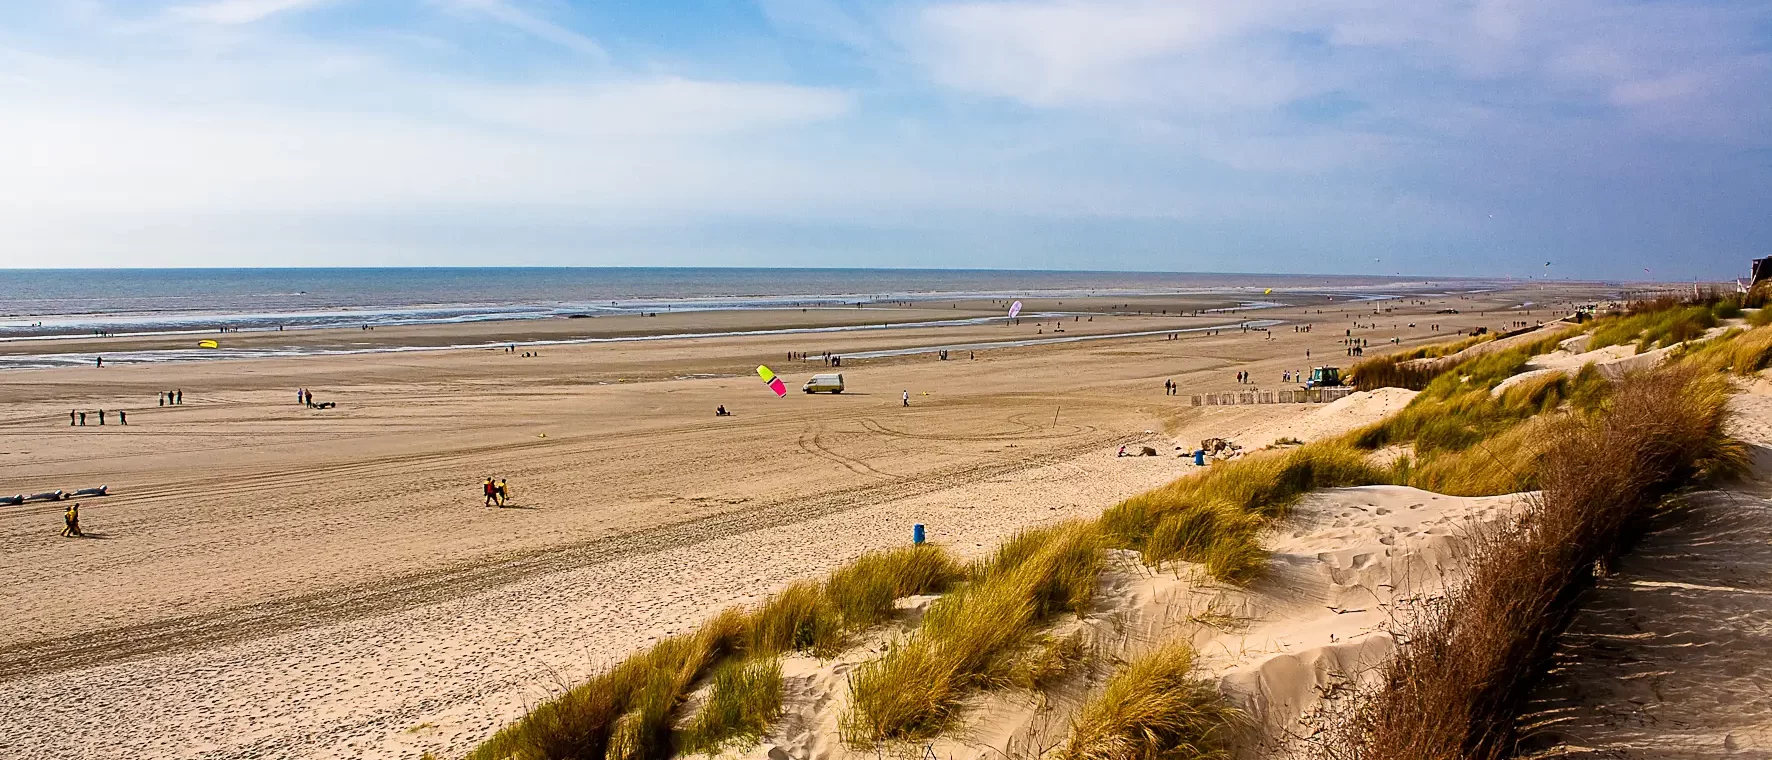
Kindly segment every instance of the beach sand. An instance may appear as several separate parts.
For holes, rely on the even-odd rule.
[[[1315,404],[1191,408],[1189,394],[1235,390],[1234,372],[1248,369],[1265,389],[1281,389],[1281,371],[1352,363],[1338,342],[1357,314],[1374,349],[1395,334],[1407,345],[1444,339],[1463,326],[1498,326],[1501,309],[1554,296],[1537,289],[1435,299],[1373,318],[1370,304],[1330,303],[1222,317],[1108,316],[1063,325],[1067,333],[1173,330],[1247,317],[1316,323],[1315,331],[1142,337],[986,351],[942,362],[929,355],[845,362],[846,394],[773,398],[752,373],[765,362],[796,384],[824,364],[784,361],[788,351],[837,353],[1050,336],[1051,322],[548,346],[535,358],[483,349],[6,371],[0,377],[0,494],[109,485],[115,495],[81,502],[90,541],[57,538],[61,504],[0,507],[0,607],[0,751],[10,757],[414,757],[423,749],[458,755],[561,685],[732,603],[755,602],[791,580],[818,576],[865,550],[904,543],[916,521],[961,553],[985,551],[1016,528],[1084,514],[1194,470],[1175,450],[1215,435],[1250,444],[1344,428],[1398,405],[1379,396],[1332,413]],[[129,409],[130,426],[69,428],[68,409]],[[420,328],[435,345],[505,338],[480,325]],[[510,479],[516,509],[482,507],[479,480],[488,474]],[[752,312],[673,324],[670,331],[714,331],[769,314]],[[1116,459],[1124,443],[1152,444],[1162,457]],[[313,411],[294,402],[304,386],[339,408]],[[183,389],[184,406],[156,407],[161,390]],[[360,330],[303,332],[342,343]],[[1175,379],[1183,395],[1164,396],[1163,380]],[[1464,314],[1431,315],[1451,303]]]

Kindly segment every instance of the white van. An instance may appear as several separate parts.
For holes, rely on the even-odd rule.
[[[814,375],[804,384],[802,389],[805,393],[828,392],[839,395],[844,389],[844,382],[842,374],[837,373]]]

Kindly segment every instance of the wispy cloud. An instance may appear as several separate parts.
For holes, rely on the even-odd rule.
[[[219,24],[246,24],[255,22],[277,14],[306,9],[330,3],[336,0],[216,0],[205,3],[175,6],[170,12],[176,16]]]
[[[609,57],[603,46],[589,36],[521,9],[505,0],[445,0],[449,5],[457,9],[474,13],[506,25],[539,39],[606,62]]]
[[[743,230],[693,239],[721,256],[682,263],[771,263],[791,245],[875,251],[856,263],[1357,269],[1377,255],[1428,272],[1505,273],[1513,260],[1591,261],[1593,274],[1636,271],[1673,246],[1690,265],[1715,267],[1772,245],[1772,222],[1753,201],[1772,193],[1772,6],[1723,0],[1245,0],[757,0],[757,7],[689,15],[668,4],[590,4],[574,0],[165,0],[151,7],[121,0],[84,0],[76,5],[0,7],[0,241],[0,266],[27,264],[49,249],[125,264],[134,251],[259,251],[264,239],[357,245],[348,261],[424,261],[446,228],[565,240],[552,262],[576,262],[584,218],[638,262],[680,229]]]

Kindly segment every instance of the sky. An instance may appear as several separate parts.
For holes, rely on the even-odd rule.
[[[0,0],[0,267],[610,265],[947,267],[1495,276],[1673,280],[1745,276],[1749,257],[1772,255],[1772,1],[1704,0],[1041,0],[987,1],[697,0],[634,2],[516,0]]]

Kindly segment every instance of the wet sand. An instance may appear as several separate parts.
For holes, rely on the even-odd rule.
[[[1315,322],[1315,330],[1130,338],[980,352],[975,359],[913,356],[845,363],[846,394],[773,398],[751,372],[767,362],[794,386],[824,364],[785,361],[788,351],[839,353],[1050,335],[1050,319],[1000,325],[548,346],[535,358],[485,349],[8,371],[0,374],[0,494],[108,484],[116,495],[81,503],[90,541],[57,538],[61,504],[0,507],[0,598],[9,622],[0,632],[0,750],[13,757],[415,756],[419,747],[459,753],[548,690],[725,604],[757,599],[791,579],[815,576],[864,550],[906,541],[912,521],[928,523],[934,540],[981,549],[1017,527],[1100,509],[1192,469],[1172,452],[1176,442],[1278,429],[1310,405],[1192,409],[1187,394],[1234,389],[1238,369],[1279,390],[1281,371],[1351,363],[1339,342],[1354,320],[1337,304],[1260,312],[1262,318]],[[1462,315],[1430,315],[1443,299],[1372,318],[1370,305],[1353,306],[1373,347],[1398,334],[1408,345],[1440,339],[1466,325],[1500,326],[1507,317],[1474,313],[1551,300],[1539,289],[1452,302]],[[1176,330],[1240,318],[1104,314],[1064,325],[1067,332]],[[68,409],[129,409],[130,426],[69,428]],[[516,509],[482,507],[478,482],[488,474],[510,479]],[[440,342],[483,338],[486,325],[413,327]],[[1167,456],[1116,460],[1118,445],[1149,441]],[[301,386],[339,408],[313,411],[295,403]],[[156,407],[156,390],[183,388],[184,406]],[[768,321],[768,311],[718,315],[718,319]],[[709,328],[688,314],[670,330]],[[1175,379],[1183,396],[1164,396],[1163,380]]]

